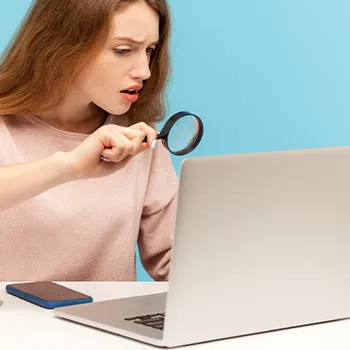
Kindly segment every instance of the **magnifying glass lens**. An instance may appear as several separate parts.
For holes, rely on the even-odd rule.
[[[198,120],[193,115],[189,115],[181,118],[177,120],[170,130],[168,135],[167,142],[169,150],[173,152],[180,152],[185,150],[193,144],[197,138],[199,133],[200,127]]]

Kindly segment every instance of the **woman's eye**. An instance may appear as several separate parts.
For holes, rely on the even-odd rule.
[[[115,49],[114,52],[119,55],[123,55],[130,52],[132,50],[128,49]]]
[[[149,54],[151,54],[156,50],[153,48],[147,48],[146,52]]]
[[[118,55],[124,55],[131,52],[131,49],[114,49],[114,52]],[[146,52],[148,55],[152,55],[154,53],[155,49],[153,48],[148,48],[147,47]]]

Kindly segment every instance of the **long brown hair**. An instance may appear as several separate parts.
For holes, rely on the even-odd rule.
[[[144,121],[148,123],[153,123],[163,120],[166,111],[165,94],[166,86],[170,71],[169,47],[170,25],[170,17],[169,10],[166,0],[34,0],[16,34],[7,47],[0,63],[0,115],[19,115],[43,112],[59,106],[80,72],[89,61],[103,46],[108,35],[112,17],[116,12],[135,2],[144,1],[150,6],[157,11],[160,17],[160,38],[158,47],[153,56],[150,63],[151,77],[145,83],[138,100],[127,113],[133,122]]]

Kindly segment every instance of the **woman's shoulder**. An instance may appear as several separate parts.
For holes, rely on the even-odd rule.
[[[4,115],[0,115],[0,132],[4,132],[4,131],[8,132],[8,126],[10,122],[11,124],[10,116]]]
[[[24,125],[28,124],[28,120],[25,116],[9,115],[0,115],[0,125],[2,125],[2,127],[9,127],[19,125]]]
[[[0,166],[9,164],[14,163],[15,159],[14,156],[16,149],[12,135],[11,130],[11,123],[13,123],[13,120],[11,120],[11,116],[4,115],[0,115]]]

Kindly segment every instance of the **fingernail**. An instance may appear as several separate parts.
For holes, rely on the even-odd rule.
[[[110,160],[108,160],[105,156],[101,156],[100,159],[106,162],[110,162]]]
[[[151,147],[153,150],[156,146],[156,140],[153,140],[152,145],[151,143]]]
[[[108,157],[105,153],[101,152],[100,154],[104,157],[107,158]]]

